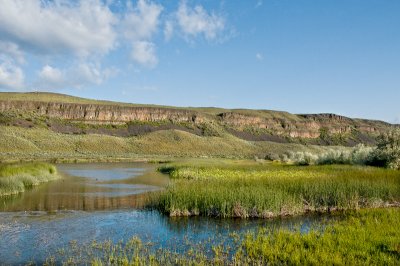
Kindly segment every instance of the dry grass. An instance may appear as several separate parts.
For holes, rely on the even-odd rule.
[[[9,126],[0,126],[0,160],[21,159],[28,159],[75,158],[121,157],[128,158],[144,156],[198,157],[250,158],[263,158],[268,153],[283,153],[289,150],[294,151],[304,151],[316,153],[324,151],[327,147],[315,146],[306,146],[298,144],[283,144],[271,142],[254,142],[242,140],[231,135],[223,135],[219,137],[207,136],[200,136],[177,130],[167,130],[154,132],[141,136],[129,138],[94,134],[78,135],[57,133],[43,128],[34,128],[28,129]]]

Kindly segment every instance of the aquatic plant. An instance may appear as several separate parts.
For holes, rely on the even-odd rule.
[[[341,209],[353,209],[382,206],[397,204],[400,198],[400,172],[392,170],[361,166],[335,165],[302,167],[304,166],[267,164],[243,166],[238,165],[198,166],[189,164],[185,165],[171,165],[163,167],[159,170],[170,174],[172,181],[165,191],[159,192],[153,196],[151,206],[171,216],[187,216],[196,215],[226,217],[254,217],[267,218],[276,216],[295,215],[310,211],[319,211],[323,212]]]
[[[400,216],[400,208],[391,209],[377,209],[345,212],[340,219],[327,221],[319,228],[306,232],[301,232],[297,229],[291,230],[286,229],[268,230],[261,228],[256,231],[231,235],[229,243],[238,243],[234,245],[199,246],[195,245],[183,252],[176,252],[180,248],[165,249],[161,248],[157,249],[153,248],[154,243],[146,242],[134,236],[129,241],[114,243],[110,241],[100,242],[93,242],[88,245],[79,246],[76,242],[72,242],[69,248],[63,249],[49,257],[45,265],[85,265],[89,264],[98,266],[103,265],[400,265],[400,231],[397,227]]]
[[[23,192],[27,189],[45,182],[59,178],[56,167],[53,165],[46,163],[26,163],[22,164],[6,164],[0,165],[0,196],[15,194]]]

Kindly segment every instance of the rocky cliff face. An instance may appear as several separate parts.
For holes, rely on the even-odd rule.
[[[28,113],[43,117],[59,119],[72,122],[77,121],[89,124],[125,124],[129,122],[159,122],[176,124],[183,123],[189,124],[194,131],[199,132],[207,125],[212,125],[234,135],[251,140],[277,140],[282,141],[289,138],[314,139],[321,139],[334,136],[343,136],[356,142],[371,142],[373,138],[381,132],[389,130],[393,125],[384,122],[368,120],[354,119],[332,114],[297,115],[271,111],[264,113],[239,110],[228,110],[218,113],[208,113],[201,110],[155,107],[124,106],[116,104],[92,104],[56,102],[5,100],[0,100],[0,113],[12,112],[17,113]],[[158,128],[154,126],[154,130],[169,128],[165,126]]]
[[[321,114],[297,115],[295,119],[277,117],[267,118],[246,115],[238,113],[229,112],[220,114],[221,119],[224,124],[243,130],[249,128],[265,129],[278,135],[285,135],[294,138],[317,138],[321,137],[321,134],[350,134],[354,131],[365,133],[379,134],[379,133],[387,130],[393,126],[389,124],[379,121],[353,119],[333,114]]]
[[[70,103],[44,102],[33,101],[31,102],[24,101],[0,101],[0,112],[11,111],[22,111],[33,112],[39,115],[54,118],[79,121],[96,122],[102,123],[103,122],[125,122],[134,121],[153,122],[170,120],[176,122],[184,122],[201,123],[205,118],[204,116],[196,112],[192,111],[177,109],[164,108],[142,107],[129,107],[113,105],[78,104]]]

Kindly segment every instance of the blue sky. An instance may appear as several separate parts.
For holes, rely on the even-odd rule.
[[[72,1],[0,0],[0,91],[52,91],[84,97],[130,102],[182,106],[217,106],[222,107],[282,110],[294,113],[310,113],[331,112],[352,117],[370,118],[400,123],[400,0],[252,0],[156,1],[144,0],[124,1],[76,0]]]

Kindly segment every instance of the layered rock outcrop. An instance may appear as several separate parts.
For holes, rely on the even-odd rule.
[[[120,122],[139,121],[150,122],[165,121],[201,123],[205,118],[203,115],[196,112],[182,109],[163,108],[151,107],[130,107],[114,105],[79,104],[67,103],[28,101],[0,101],[0,112],[11,111],[24,111],[33,112],[39,115],[55,118],[70,120],[93,122]]]
[[[251,140],[275,140],[282,141],[286,138],[294,138],[313,139],[322,138],[327,135],[350,135],[366,140],[395,126],[381,121],[353,119],[333,114],[316,114],[296,115],[282,112],[270,111],[228,110],[218,113],[208,112],[204,109],[159,107],[149,107],[112,104],[108,104],[56,102],[34,101],[0,100],[0,112],[18,112],[71,121],[78,121],[89,124],[124,124],[132,121],[147,122],[164,122],[176,124],[183,123],[193,125],[192,130],[200,133],[205,124],[219,127],[234,135]],[[159,128],[163,129],[171,127],[164,126]],[[156,126],[150,130],[157,130]]]

